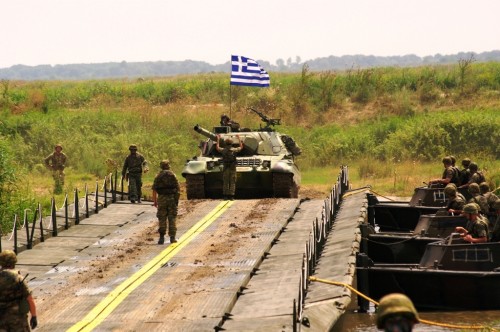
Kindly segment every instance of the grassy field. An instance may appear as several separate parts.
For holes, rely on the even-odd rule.
[[[151,172],[144,177],[146,188],[150,186],[160,160],[167,158],[171,160],[174,171],[179,175],[186,159],[198,154],[197,144],[204,138],[192,130],[195,123],[209,129],[218,124],[221,113],[228,113],[244,127],[258,128],[263,122],[246,108],[252,106],[273,118],[281,118],[283,125],[276,129],[292,136],[304,152],[296,160],[303,173],[302,195],[320,197],[328,193],[337,176],[340,165],[349,165],[352,187],[371,186],[376,193],[393,196],[411,196],[414,188],[442,174],[441,157],[452,154],[459,161],[466,156],[477,162],[493,188],[500,187],[500,63],[474,64],[468,65],[398,69],[392,68],[313,73],[305,66],[301,74],[271,74],[271,88],[261,89],[232,86],[232,104],[229,108],[229,75],[211,74],[131,81],[117,80],[72,82],[51,81],[21,82],[3,81],[0,87],[0,219],[3,226],[17,214],[39,202],[47,209],[52,195],[52,179],[42,164],[43,158],[51,152],[56,143],[62,143],[68,160],[65,190],[72,195],[75,186],[82,191],[86,182],[93,192],[96,183],[116,168],[120,171],[130,143],[135,143],[151,164]],[[64,197],[57,194],[58,205],[62,204]]]

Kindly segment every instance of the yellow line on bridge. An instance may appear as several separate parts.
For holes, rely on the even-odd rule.
[[[223,201],[215,208],[186,232],[179,240],[179,242],[171,244],[153,259],[112,291],[98,304],[80,321],[68,329],[67,332],[86,331],[90,331],[96,327],[106,319],[114,310],[130,293],[144,282],[173,257],[184,247],[188,244],[200,233],[205,229],[233,204],[233,201]]]

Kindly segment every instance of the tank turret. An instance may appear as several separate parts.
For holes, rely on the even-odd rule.
[[[199,144],[201,154],[187,161],[182,173],[186,180],[187,199],[215,198],[222,197],[222,169],[221,154],[215,149],[219,137],[222,142],[228,138],[237,143],[236,135],[238,135],[243,144],[243,149],[237,156],[237,172],[236,197],[274,197],[293,198],[298,197],[298,192],[301,180],[301,176],[294,157],[300,155],[300,148],[290,136],[279,133],[270,126],[280,125],[280,119],[271,119],[260,112],[251,109],[256,113],[266,122],[266,126],[255,130],[247,130],[233,133],[227,126],[217,126],[210,131],[197,124],[193,129],[207,139]]]

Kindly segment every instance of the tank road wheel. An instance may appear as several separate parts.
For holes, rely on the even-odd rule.
[[[205,198],[205,194],[204,175],[202,174],[197,174],[195,175],[186,175],[186,188],[187,198],[188,200],[195,199],[203,199]]]
[[[274,197],[281,198],[294,198],[298,194],[298,190],[297,186],[293,182],[293,174],[285,173],[273,173],[273,185]]]

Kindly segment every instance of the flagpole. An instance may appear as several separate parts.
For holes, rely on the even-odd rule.
[[[230,110],[229,114],[230,112],[229,117],[231,120],[232,116],[232,87],[231,83],[229,84],[230,90],[230,101],[229,99],[230,105]]]

